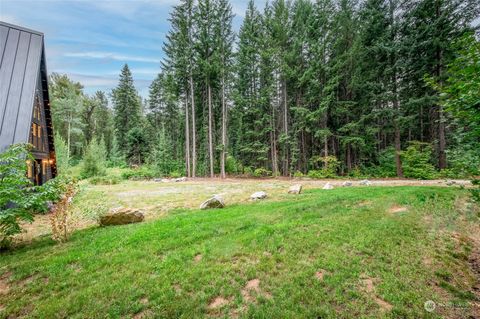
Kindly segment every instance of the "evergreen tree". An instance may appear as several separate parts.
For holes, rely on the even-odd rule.
[[[230,85],[232,77],[233,49],[234,37],[234,33],[232,29],[232,25],[233,15],[231,6],[227,0],[218,0],[218,5],[215,29],[216,43],[218,50],[220,84],[221,116],[221,150],[220,163],[221,177],[225,179],[226,175],[225,169],[227,150],[227,137],[228,107],[230,96]]]
[[[128,142],[127,136],[131,130],[141,128],[141,107],[138,94],[134,86],[132,75],[126,63],[122,68],[119,80],[119,84],[112,92],[112,98],[114,109],[114,120],[115,134],[119,149],[123,154],[127,155],[132,152],[132,151]]]
[[[87,147],[83,159],[81,170],[81,176],[84,178],[88,178],[88,177],[104,175],[106,167],[105,163],[106,161],[106,150],[104,140],[98,141],[94,137]]]
[[[79,158],[82,154],[84,143],[84,137],[83,124],[80,116],[83,105],[83,88],[80,83],[71,81],[66,75],[60,75],[55,73],[50,76],[50,88],[52,104],[52,118],[55,131],[60,133],[67,145],[67,157],[69,162],[71,155],[77,155]]]

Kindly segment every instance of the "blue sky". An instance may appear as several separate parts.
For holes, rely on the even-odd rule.
[[[123,63],[128,63],[132,71],[137,89],[144,98],[148,96],[148,87],[160,69],[160,62],[163,56],[162,45],[169,28],[168,18],[173,5],[177,4],[179,0],[0,0],[0,20],[44,32],[46,41],[47,67],[49,71],[67,74],[70,78],[83,84],[86,92],[91,94],[97,90],[109,91],[117,84],[119,71]],[[231,0],[235,16],[234,27],[238,30],[246,10],[247,0]],[[266,0],[256,0],[258,8],[263,9]]]
[[[169,28],[168,18],[173,5],[177,4],[179,0],[0,0],[0,20],[40,31],[45,34],[48,71],[67,74],[70,78],[83,84],[86,92],[91,94],[97,90],[109,91],[117,84],[119,71],[123,63],[128,63],[133,74],[136,86],[142,96],[147,97],[148,87],[160,69],[160,62],[163,56],[162,45]],[[247,1],[231,0],[233,10],[236,16],[234,20],[235,29],[238,30],[247,5]],[[259,7],[263,8],[265,0],[257,0]]]

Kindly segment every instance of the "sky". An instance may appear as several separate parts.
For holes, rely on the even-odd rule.
[[[160,62],[164,56],[162,48],[169,26],[168,18],[173,6],[177,4],[179,0],[0,0],[0,20],[9,23],[44,32],[48,72],[67,74],[72,80],[80,82],[84,87],[86,93],[91,94],[98,90],[109,92],[118,84],[118,78],[121,67],[127,62],[131,69],[137,89],[142,97],[148,97],[148,87],[160,70]],[[232,8],[235,15],[233,29],[238,30],[246,9],[247,1],[231,0]],[[259,7],[263,8],[265,0],[257,0]]]
[[[128,63],[133,75],[137,89],[142,97],[148,97],[148,87],[160,70],[160,62],[164,55],[162,48],[165,37],[169,29],[168,19],[173,6],[177,4],[179,0],[0,0],[0,20],[39,31],[45,34],[47,65],[48,71],[66,74],[72,79],[83,84],[86,93],[91,94],[98,90],[109,92],[117,85],[119,72],[124,63]],[[234,15],[234,30],[239,30],[247,5],[248,0],[231,0]],[[256,0],[257,7],[263,10],[266,0]]]

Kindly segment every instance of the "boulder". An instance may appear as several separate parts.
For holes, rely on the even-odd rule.
[[[331,182],[327,182],[322,189],[326,190],[330,190],[334,188],[332,184],[329,183]]]
[[[267,196],[266,192],[262,191],[259,191],[254,193],[249,197],[253,200],[258,200],[266,198]]]
[[[185,177],[182,177],[174,179],[174,182],[183,182],[187,181],[187,178]]]
[[[302,190],[302,185],[300,184],[296,184],[294,185],[293,185],[289,188],[288,193],[291,194],[300,194]]]
[[[352,182],[348,181],[346,181],[342,183],[342,186],[345,187],[349,187],[353,185]]]
[[[457,183],[455,182],[457,181],[451,180],[447,180],[446,183],[447,186],[451,186]]]
[[[100,225],[104,226],[117,225],[122,225],[126,224],[142,222],[144,219],[144,213],[140,210],[132,208],[123,208],[119,209],[115,209],[104,215],[100,219]]]
[[[162,182],[162,179],[160,178],[156,178],[152,180],[155,182]]]
[[[368,180],[367,179],[365,180],[360,181],[360,185],[369,186],[370,186],[373,184]]]
[[[217,208],[221,208],[225,207],[225,204],[223,198],[217,195],[214,195],[213,197],[205,201],[200,205],[200,209],[204,210],[206,209]]]

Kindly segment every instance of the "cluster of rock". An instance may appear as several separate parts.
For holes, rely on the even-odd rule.
[[[104,226],[115,225],[121,225],[140,222],[144,221],[144,214],[141,210],[130,208],[122,208],[118,209],[114,209],[100,218],[100,225]],[[225,200],[219,195],[215,195],[207,200],[200,205],[200,209],[204,210],[206,209],[221,208],[225,207]],[[257,191],[250,196],[250,199],[255,201],[267,198],[267,193],[264,191]],[[302,184],[294,184],[288,190],[288,194],[300,194],[302,191]],[[187,180],[186,176],[181,178],[169,179],[155,179],[154,182],[183,182]],[[334,188],[330,182],[327,182],[323,187],[324,190],[330,190]],[[358,184],[368,186],[373,184],[368,180],[363,180]],[[342,183],[342,187],[349,187],[353,186],[352,182],[346,181]],[[455,182],[448,181],[446,185],[453,185]]]
[[[132,208],[120,208],[118,209],[113,209],[105,215],[101,216],[100,221],[100,226],[122,225],[126,224],[142,222],[144,219],[144,212],[140,210]]]
[[[170,178],[172,179],[166,178],[158,178],[154,179],[154,182],[161,182],[165,183],[176,182],[183,182],[187,181],[187,177],[181,177],[179,178]]]

